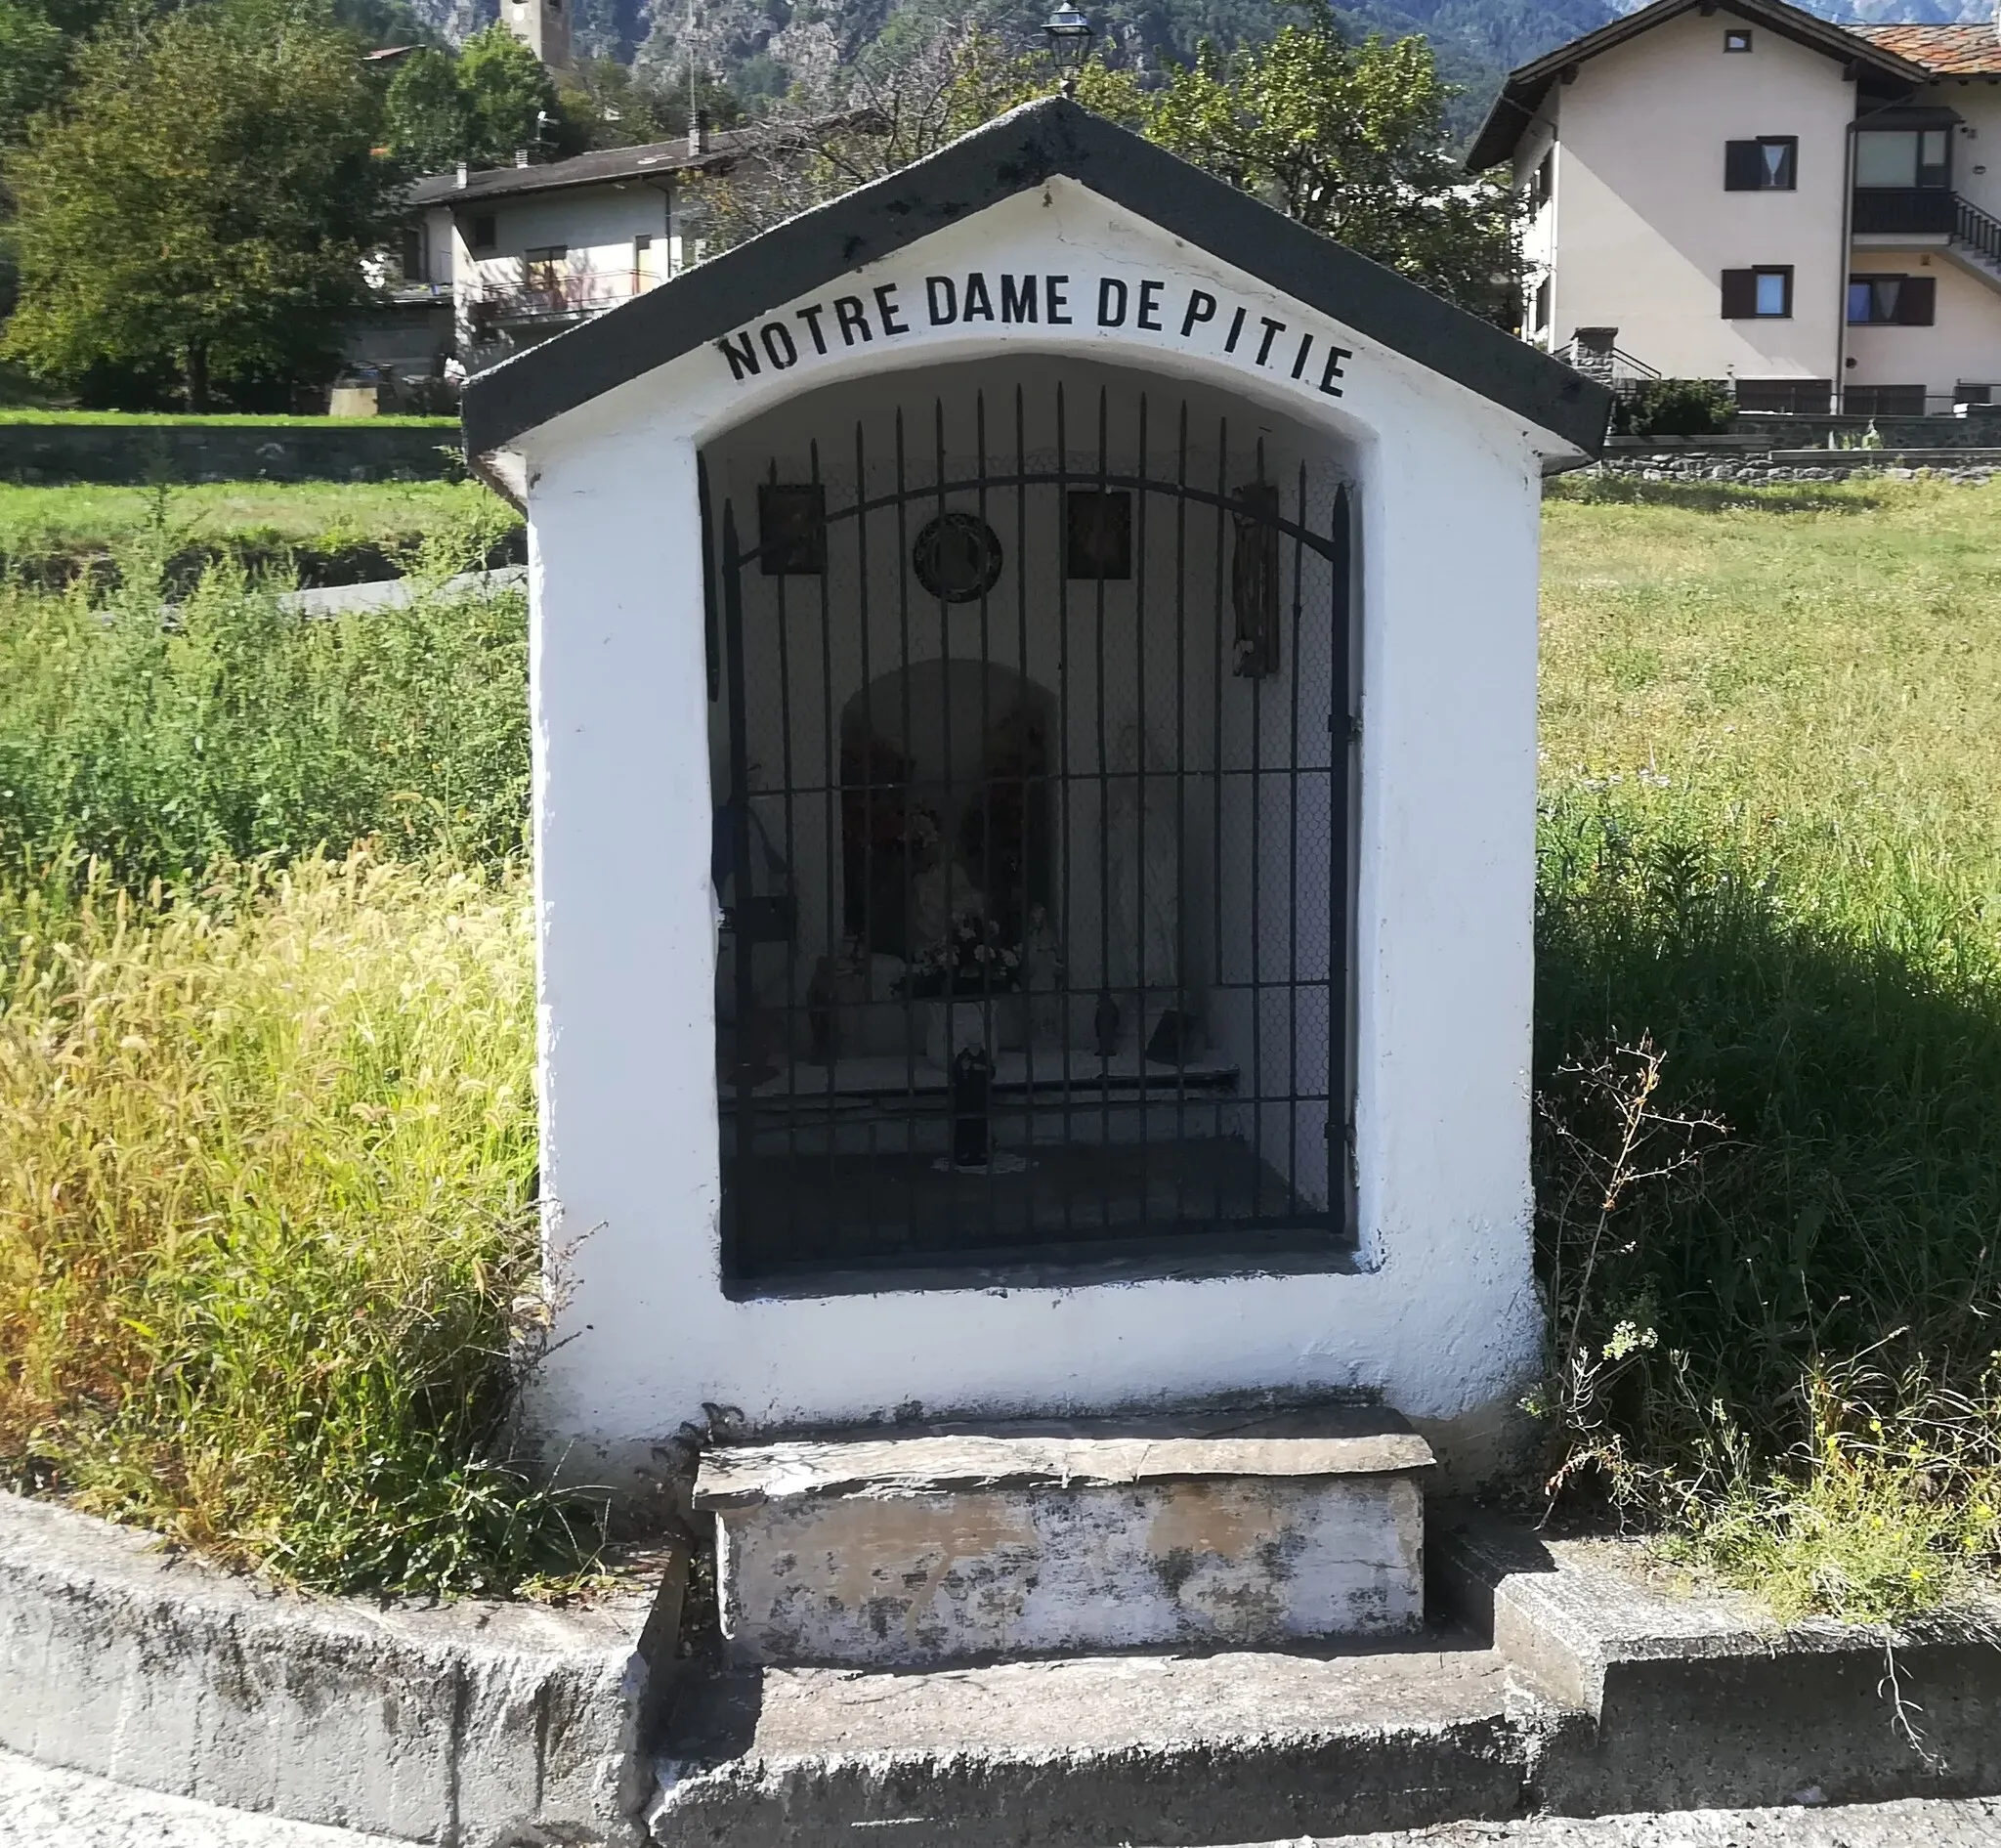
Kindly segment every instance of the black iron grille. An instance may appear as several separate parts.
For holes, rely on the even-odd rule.
[[[982,394],[895,420],[873,453],[862,427],[802,442],[792,456],[703,467],[710,576],[715,886],[720,916],[717,1052],[727,1274],[740,1281],[834,1270],[1339,1251],[1346,1244],[1351,651],[1347,489],[1330,464],[1277,455],[1222,419],[1058,386],[1043,405],[1019,388],[997,417]]]

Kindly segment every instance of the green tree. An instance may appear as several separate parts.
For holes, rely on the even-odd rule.
[[[1268,44],[1223,59],[1207,47],[1192,67],[1178,71],[1150,110],[1149,138],[1293,217],[1477,314],[1509,324],[1518,296],[1517,214],[1511,192],[1494,176],[1469,181],[1447,154],[1446,109],[1455,93],[1439,79],[1430,45],[1421,36],[1348,42],[1324,0],[1306,0],[1301,21],[1287,24]]]
[[[592,143],[593,109],[581,91],[563,93],[530,47],[497,23],[471,36],[457,55],[433,50],[421,51],[404,60],[386,92],[385,118],[390,147],[406,172],[442,173],[462,162],[477,169],[511,165],[520,150],[544,159],[581,151]]]
[[[457,60],[457,79],[467,113],[467,142],[462,158],[477,168],[511,164],[519,150],[547,154],[575,151],[553,78],[532,50],[503,26],[496,23],[468,38]]]
[[[215,385],[262,376],[322,373],[332,363],[343,322],[368,299],[362,259],[386,236],[393,171],[370,152],[379,107],[354,40],[313,0],[214,0],[157,18],[130,17],[93,38],[77,56],[73,88],[61,106],[37,118],[9,172],[18,202],[21,298],[0,349],[46,382],[73,382],[101,367],[175,376],[189,410],[209,408]]]
[[[446,172],[470,155],[470,112],[451,55],[428,48],[404,58],[389,86],[384,106],[389,147],[404,168],[419,174]]]

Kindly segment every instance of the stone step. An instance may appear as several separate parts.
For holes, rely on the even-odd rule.
[[[833,1848],[866,1840],[915,1848],[1108,1848],[1121,1844],[1236,1843],[1517,1815],[1550,1737],[1584,1722],[1518,1679],[1500,1656],[1465,1634],[1436,1628],[1374,1649],[1079,1658],[999,1663],[929,1673],[766,1667],[730,1669],[686,1687],[659,1758],[659,1789],[646,1821],[659,1848]]]
[[[1343,1405],[1251,1417],[857,1430],[801,1440],[717,1447],[702,1459],[694,1504],[717,1521],[717,1572],[726,1653],[737,1663],[814,1663],[907,1668],[968,1660],[1144,1648],[1271,1649],[1309,1640],[1403,1635],[1423,1623],[1423,1481],[1433,1462],[1427,1444],[1395,1414],[1380,1407]]]

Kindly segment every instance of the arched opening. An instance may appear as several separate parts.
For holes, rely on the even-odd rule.
[[[711,763],[718,803],[718,1069],[728,1269],[745,1281],[843,1268],[1099,1261],[1134,1254],[1316,1254],[1344,1241],[1347,1023],[1348,628],[1345,474],[1322,444],[1225,401],[1105,368],[1040,363],[910,374],[867,391],[830,387],[733,432],[705,453],[715,616]]]

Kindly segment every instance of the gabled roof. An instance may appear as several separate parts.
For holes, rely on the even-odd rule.
[[[1916,86],[1929,80],[1929,70],[1898,50],[1837,26],[1782,0],[1655,0],[1649,5],[1565,44],[1510,73],[1467,158],[1466,169],[1476,173],[1510,158],[1520,136],[1538,112],[1551,87],[1568,70],[1690,11],[1724,12],[1845,64],[1856,64],[1895,86]]]
[[[1611,404],[1606,387],[1068,100],[1049,99],[1018,108],[886,179],[809,211],[469,380],[462,400],[467,451],[475,458],[786,303],[1061,174],[1118,205],[1595,455],[1600,448]]]
[[[1981,77],[2001,81],[2001,35],[1991,21],[1978,23],[1855,25],[1847,29],[1877,47],[1923,66],[1937,77]]]
[[[471,171],[462,183],[454,173],[428,176],[414,183],[405,196],[410,206],[447,205],[571,188],[645,180],[671,173],[727,164],[751,137],[751,131],[727,131],[710,136],[704,151],[691,151],[688,138],[623,148],[599,150],[555,162]]]

